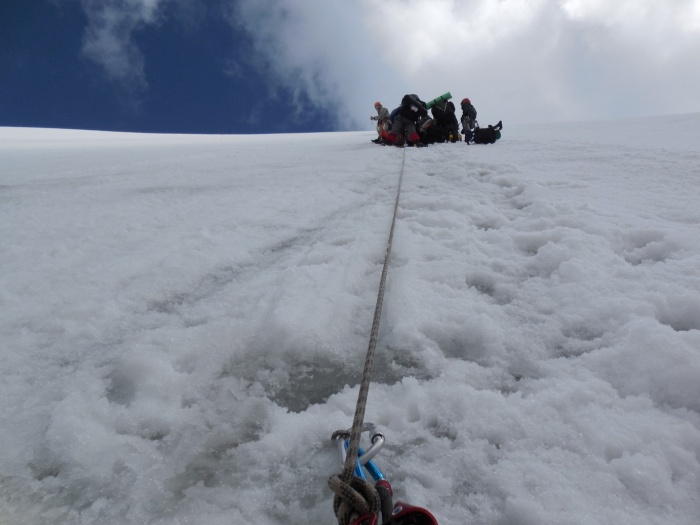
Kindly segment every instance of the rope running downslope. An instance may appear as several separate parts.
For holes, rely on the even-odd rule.
[[[343,470],[341,475],[332,475],[328,482],[330,487],[336,495],[334,499],[334,509],[339,525],[348,525],[352,516],[366,514],[370,512],[379,513],[380,501],[376,491],[370,483],[353,476],[354,470],[358,456],[360,440],[364,419],[379,328],[386,281],[391,253],[406,156],[404,147],[393,214],[383,267],[379,286],[378,295],[360,387],[353,423],[350,433],[350,441]]]

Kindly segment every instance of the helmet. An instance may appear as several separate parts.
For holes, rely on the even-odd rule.
[[[374,103],[374,107],[376,108],[377,107],[382,106],[381,102],[378,101]]]
[[[461,104],[471,104],[470,99],[468,98],[464,98],[461,102]]]

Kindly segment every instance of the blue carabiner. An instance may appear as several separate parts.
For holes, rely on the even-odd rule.
[[[369,459],[363,466],[370,474],[375,481],[379,481],[385,478],[383,474],[373,461],[374,460]],[[358,453],[359,454],[357,462],[358,462],[358,468],[362,463],[361,457],[364,453],[362,449],[363,448],[359,448]]]
[[[365,468],[376,482],[386,478],[371,458],[377,454],[379,450],[372,451],[372,446],[370,449],[371,456],[365,453],[363,449],[359,446],[358,451],[358,457],[356,461],[356,465],[354,471],[355,476],[365,480],[367,479],[362,468]],[[344,445],[345,451],[349,448],[350,439],[346,439]],[[382,442],[379,448],[383,445],[383,436],[381,436]]]
[[[372,460],[379,452],[382,448],[385,442],[383,434],[376,432],[371,437],[372,445],[365,451],[360,447],[358,447],[358,455],[354,471],[355,476],[364,480],[368,479],[362,469],[366,469],[375,481],[384,480],[385,478],[382,472]],[[347,457],[347,451],[350,442],[349,435],[349,431],[345,432],[337,432],[335,438],[337,441],[342,464],[344,465]],[[371,431],[375,428],[371,425],[364,431]]]

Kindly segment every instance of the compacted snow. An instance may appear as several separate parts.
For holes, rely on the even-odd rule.
[[[327,477],[342,470],[331,432],[351,426],[402,165],[402,187],[367,416],[386,436],[387,444],[376,461],[393,485],[396,497],[430,509],[441,524],[627,524],[692,525],[700,521],[700,114],[632,120],[510,127],[506,118],[502,140],[493,145],[442,144],[416,150],[374,146],[374,132],[256,136],[178,136],[0,128],[0,521],[3,525],[66,524],[244,524],[335,523]]]

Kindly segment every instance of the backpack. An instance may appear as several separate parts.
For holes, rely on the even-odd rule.
[[[426,104],[415,94],[408,94],[403,97],[399,111],[401,115],[414,122],[418,121],[422,117],[426,116],[427,114]]]
[[[480,128],[477,122],[477,126],[474,130],[473,141],[476,144],[492,144],[501,138],[502,121],[500,121],[496,126],[490,125],[486,128]]]
[[[444,130],[445,139],[447,139],[451,132],[456,138],[459,127],[459,123],[455,115],[454,110],[455,109],[454,104],[450,101],[445,101],[432,106],[431,110],[434,118],[437,122]]]
[[[454,115],[456,110],[453,102],[448,100],[434,105],[430,108],[434,116],[439,117],[443,115]]]
[[[463,116],[466,116],[474,120],[477,118],[477,114],[476,110],[473,105],[464,103],[461,106],[463,112]]]

